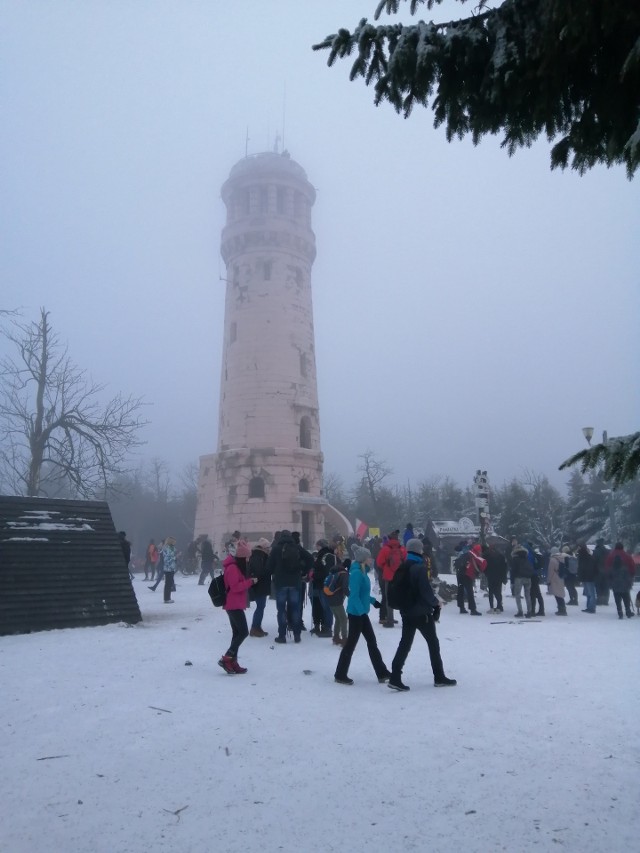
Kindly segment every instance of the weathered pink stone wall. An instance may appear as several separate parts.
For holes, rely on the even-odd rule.
[[[316,376],[311,280],[311,268],[316,252],[310,212],[316,195],[302,168],[285,154],[267,153],[245,158],[235,165],[221,191],[227,210],[227,222],[223,230],[221,250],[227,269],[223,351],[217,453],[201,457],[197,516],[195,534],[208,533],[220,549],[231,532],[237,528],[251,541],[284,528],[300,530],[308,547],[324,534],[326,502],[322,496],[322,462]]]

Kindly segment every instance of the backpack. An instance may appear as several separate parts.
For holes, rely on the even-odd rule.
[[[454,567],[457,574],[465,574],[467,565],[469,558],[469,552],[464,551],[457,556],[454,561]]]
[[[568,571],[568,559],[565,555],[564,560],[560,559],[558,560],[559,564],[558,571],[558,575],[561,580],[563,580],[567,577]]]
[[[224,575],[222,574],[214,576],[208,588],[208,593],[215,607],[223,607],[226,601],[227,591],[224,579]]]
[[[416,601],[417,597],[411,584],[410,569],[410,563],[406,562],[402,562],[396,571],[392,580],[388,583],[387,590],[387,605],[392,609],[396,609],[401,611],[410,609]]]
[[[333,570],[330,571],[325,580],[325,583],[323,589],[324,594],[328,596],[332,596],[339,592],[341,589],[340,567],[336,566]]]
[[[402,561],[402,554],[400,548],[390,548],[389,553],[387,557],[386,563],[390,570],[395,574]]]
[[[577,576],[578,570],[578,561],[576,557],[572,555],[568,555],[566,563],[567,571],[567,575]]]
[[[301,564],[299,548],[294,542],[285,542],[281,550],[282,566],[285,573],[290,574],[300,573],[301,568]]]

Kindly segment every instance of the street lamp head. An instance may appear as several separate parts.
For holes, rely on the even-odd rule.
[[[594,427],[583,427],[582,430],[584,436],[589,446],[590,446],[594,431]]]

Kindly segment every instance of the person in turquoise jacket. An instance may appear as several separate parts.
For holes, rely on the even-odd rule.
[[[348,623],[348,639],[341,652],[335,673],[335,681],[341,684],[352,685],[354,681],[347,676],[352,656],[361,634],[363,635],[367,644],[370,659],[379,682],[384,683],[389,679],[391,674],[383,661],[369,616],[370,607],[380,608],[380,604],[371,595],[371,586],[368,574],[372,564],[372,556],[370,550],[354,545],[353,552],[353,561],[350,566],[349,579],[349,595],[347,607]]]

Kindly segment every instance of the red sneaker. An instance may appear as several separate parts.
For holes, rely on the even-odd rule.
[[[247,668],[240,666],[237,660],[232,660],[231,665],[232,668],[234,673],[239,674],[244,674],[247,672]]]

